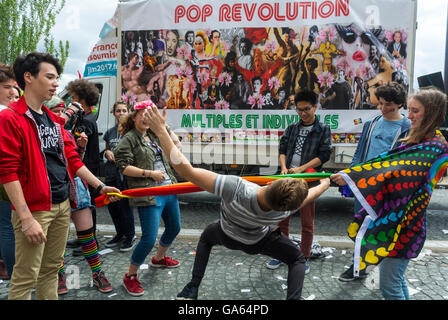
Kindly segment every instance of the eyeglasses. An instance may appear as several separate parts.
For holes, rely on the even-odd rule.
[[[300,113],[304,112],[308,112],[314,107],[310,106],[308,106],[304,108],[297,108],[296,106],[295,110]]]

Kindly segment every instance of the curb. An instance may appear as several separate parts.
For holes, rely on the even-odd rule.
[[[314,241],[317,241],[322,247],[332,247],[342,249],[353,249],[354,242],[346,236],[342,236],[314,235]],[[424,249],[439,253],[448,253],[448,241],[436,240],[426,240],[425,242]],[[201,229],[182,229],[177,237],[183,239],[198,240],[203,230]],[[104,235],[108,235],[115,234],[115,227],[112,225],[99,224],[97,227],[97,234]],[[141,226],[135,226],[135,232],[137,236],[141,236]],[[76,233],[73,223],[70,224],[70,232],[74,234]],[[159,228],[159,237],[165,228]],[[291,234],[291,236],[300,237],[300,234]]]

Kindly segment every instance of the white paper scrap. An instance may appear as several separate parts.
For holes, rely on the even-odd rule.
[[[283,290],[287,290],[288,286],[286,284],[282,284],[281,286]]]
[[[103,255],[113,252],[113,249],[108,248],[103,250],[102,249],[99,253],[98,251],[98,254]]]
[[[110,235],[104,235],[104,238],[111,238],[114,236]]]
[[[442,231],[445,235],[448,234],[448,230],[442,230]]]
[[[119,293],[114,293],[110,295],[107,297],[110,298],[117,295]]]
[[[304,300],[314,300],[315,299],[315,295],[313,294],[311,295],[307,298]]]
[[[281,276],[276,276],[277,279],[281,281],[287,281],[287,279],[286,279]]]
[[[328,259],[333,258],[333,256],[331,255],[329,255],[324,258]]]
[[[415,288],[409,287],[408,286],[409,291],[409,295],[413,295],[420,292],[419,288],[413,289]]]
[[[345,255],[346,254],[346,250],[342,250],[342,255]]]
[[[251,291],[250,289],[241,289],[242,294],[243,293],[247,293]]]
[[[419,279],[408,279],[409,282],[415,282],[419,281]]]
[[[142,270],[148,269],[149,267],[149,265],[147,264],[144,264],[140,265],[139,269]]]
[[[243,265],[243,263],[239,262],[235,264],[236,266]]]

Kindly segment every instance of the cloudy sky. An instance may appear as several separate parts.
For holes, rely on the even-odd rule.
[[[66,0],[66,5],[61,13],[57,18],[56,24],[52,32],[56,40],[70,40],[70,54],[59,86],[63,88],[69,81],[78,77],[78,71],[83,74],[86,60],[91,50],[99,38],[99,34],[104,23],[114,15],[118,0]],[[444,60],[447,18],[447,0],[419,0],[417,15],[418,26],[416,40],[415,67],[415,80],[418,76],[441,71],[444,75]],[[416,79],[413,87],[418,88]]]

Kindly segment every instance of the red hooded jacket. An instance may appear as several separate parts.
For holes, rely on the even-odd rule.
[[[41,144],[36,123],[27,105],[23,95],[18,101],[9,105],[9,109],[3,110],[0,114],[0,181],[3,185],[9,182],[18,180],[22,187],[26,203],[31,212],[36,211],[49,211],[51,208],[51,191],[49,179],[47,172],[45,156],[41,147]],[[47,113],[54,122],[59,136],[59,142],[68,171],[70,178],[70,198],[72,207],[76,206],[76,194],[74,180],[74,176],[78,169],[84,166],[76,149],[76,145],[72,139],[70,139],[69,134],[63,127],[65,120],[55,115],[44,106],[42,106],[43,111]]]

